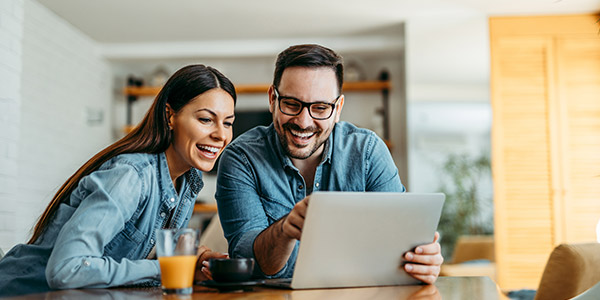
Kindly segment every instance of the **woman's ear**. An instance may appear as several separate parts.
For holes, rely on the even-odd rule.
[[[172,122],[174,113],[172,109],[169,104],[166,104],[166,106],[165,110],[166,114],[167,124],[170,130],[172,130]]]

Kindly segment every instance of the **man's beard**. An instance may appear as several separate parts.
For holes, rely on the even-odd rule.
[[[323,130],[318,128],[314,126],[303,129],[297,125],[292,123],[286,123],[281,126],[282,133],[277,132],[280,142],[286,155],[294,159],[306,159],[313,155],[320,147],[324,144],[325,140],[321,141],[318,140],[321,136],[323,134]],[[300,151],[293,151],[290,148],[289,143],[291,143],[295,146],[300,149],[311,147],[311,144],[306,145],[298,145],[290,141],[288,142],[286,135],[286,131],[290,131],[291,130],[302,132],[309,132],[314,134],[311,138],[315,138],[315,143],[313,144],[311,149],[307,152],[300,153]]]

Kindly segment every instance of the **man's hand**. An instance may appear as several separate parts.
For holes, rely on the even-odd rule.
[[[440,267],[443,262],[443,258],[441,254],[441,248],[439,243],[437,242],[439,238],[439,233],[436,232],[432,243],[424,245],[421,245],[415,248],[414,252],[407,252],[403,257],[409,262],[404,265],[405,271],[413,277],[428,284],[433,284],[439,275]]]
[[[254,243],[254,251],[257,264],[266,275],[273,275],[280,271],[286,264],[297,242],[300,239],[309,199],[310,198],[306,197],[295,205],[291,212],[274,223],[258,235]]]
[[[306,197],[295,205],[291,212],[282,220],[281,228],[283,235],[289,238],[294,239],[300,240],[301,235],[304,222],[308,205],[309,197]]]
[[[209,269],[209,264],[208,260],[211,258],[229,258],[227,253],[214,252],[205,246],[201,246],[198,250],[197,254],[198,258],[196,265],[196,269],[195,276],[194,280],[197,281],[212,280],[212,275]]]

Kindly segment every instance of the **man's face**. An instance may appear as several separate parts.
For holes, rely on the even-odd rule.
[[[269,91],[270,110],[273,115],[273,123],[284,150],[289,157],[296,159],[305,159],[321,155],[323,151],[323,145],[329,136],[335,124],[339,119],[344,100],[341,94],[330,118],[323,120],[317,120],[312,118],[307,108],[303,108],[299,115],[295,116],[287,115],[281,112],[273,87]],[[319,102],[334,103],[339,94],[336,76],[332,69],[324,67],[315,68],[299,67],[292,67],[284,69],[280,83],[277,88],[280,97],[288,97],[297,99],[307,103]]]

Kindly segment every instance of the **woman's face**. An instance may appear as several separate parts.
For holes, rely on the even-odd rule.
[[[202,171],[207,172],[213,168],[215,161],[232,138],[232,126],[234,119],[234,99],[221,88],[213,88],[194,98],[176,113],[167,104],[167,111],[169,118],[169,124],[172,129],[172,142],[166,152],[167,160],[172,179],[175,179],[193,167]]]

